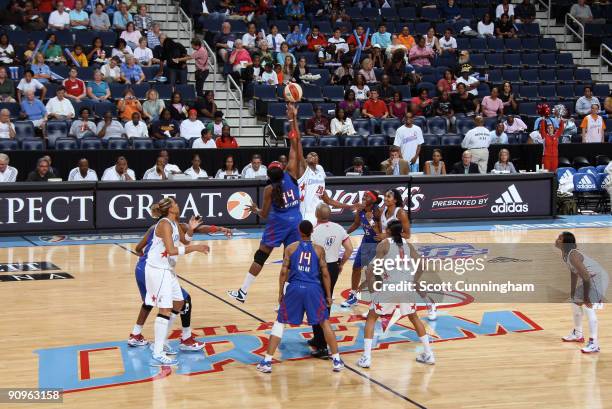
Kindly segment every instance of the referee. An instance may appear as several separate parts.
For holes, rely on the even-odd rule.
[[[333,297],[333,290],[343,266],[350,257],[353,251],[353,247],[349,236],[344,228],[338,224],[330,221],[331,209],[327,204],[321,203],[316,210],[317,225],[314,229],[312,236],[312,242],[324,248],[326,261],[331,280],[331,292]],[[311,356],[326,359],[329,354],[327,346],[322,329],[319,325],[313,325],[313,338],[307,342],[315,350],[311,352]],[[344,248],[344,253],[342,259],[339,258],[340,247]]]

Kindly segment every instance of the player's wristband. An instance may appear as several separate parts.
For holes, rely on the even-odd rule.
[[[179,246],[178,249],[178,255],[185,255],[186,250],[184,246]]]
[[[217,232],[220,229],[215,225],[210,225],[209,228],[209,233],[213,233],[213,234]]]
[[[185,241],[190,242],[192,241],[193,237],[187,234],[185,234],[184,237]]]

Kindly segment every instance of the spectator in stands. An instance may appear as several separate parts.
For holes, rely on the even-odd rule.
[[[270,26],[270,33],[266,37],[266,41],[268,45],[272,52],[281,52],[281,46],[285,41],[284,37],[278,32],[278,27],[274,24]]]
[[[328,43],[326,38],[320,31],[319,27],[316,25],[314,25],[310,34],[306,37],[307,43],[307,47],[308,51],[315,52],[319,52],[320,49],[327,47]]]
[[[346,40],[342,37],[340,28],[335,28],[332,37],[328,39],[328,44],[335,46],[335,51],[341,61],[343,54],[348,53],[349,49]]]
[[[330,127],[330,131],[331,135],[340,136],[338,137],[355,135],[356,133],[351,118],[347,117],[344,109],[338,107],[335,117],[331,120]]]
[[[95,3],[95,11],[91,14],[90,19],[90,25],[93,30],[102,31],[108,31],[111,27],[109,16],[104,10],[104,5],[101,3]]]
[[[472,67],[468,64],[464,64],[461,69],[461,76],[457,80],[457,86],[460,84],[464,84],[469,94],[475,97],[478,96],[478,87],[480,83],[478,79],[475,76],[471,75],[472,71]]]
[[[119,118],[124,121],[128,121],[132,118],[132,114],[136,112],[140,113],[142,117],[146,119],[148,117],[143,114],[143,109],[142,105],[139,100],[135,96],[134,91],[130,88],[126,88],[124,91],[124,96],[117,103],[117,109],[119,114]]]
[[[210,130],[214,137],[217,137],[222,135],[223,127],[229,124],[223,118],[223,113],[220,111],[215,111],[213,121],[208,123],[205,127]]]
[[[49,119],[58,120],[72,120],[75,115],[75,111],[73,106],[71,102],[65,96],[65,88],[61,85],[56,91],[56,96],[48,100],[46,107]]]
[[[116,82],[120,83],[124,81],[121,76],[121,60],[119,56],[114,56],[109,59],[107,64],[103,65],[100,70],[104,80],[109,83]]]
[[[304,76],[310,73],[310,71],[308,67],[307,68],[307,63],[306,58],[303,56],[298,59],[298,63],[294,70],[292,74],[292,78],[294,79],[296,83],[301,84],[303,83],[302,76]]]
[[[163,42],[162,46],[163,48],[161,61],[162,59],[164,61],[167,73],[168,83],[174,86],[176,82],[183,84],[187,84],[187,63],[191,58],[187,53],[186,48],[181,44],[175,41],[170,38],[166,38]]]
[[[274,86],[279,84],[277,73],[273,70],[273,64],[269,63],[264,66],[264,71],[261,75],[262,82],[265,84]]]
[[[449,130],[455,126],[456,119],[455,114],[453,107],[453,103],[451,99],[449,91],[444,90],[441,95],[441,96],[435,99],[433,107],[433,114],[441,117],[445,119],[447,123],[447,129]]]
[[[156,65],[160,63],[159,59],[154,58],[152,50],[148,46],[146,37],[141,37],[138,43],[138,47],[134,48],[133,55],[136,61],[140,66],[149,67],[155,64]]]
[[[215,179],[238,179],[240,176],[240,174],[234,163],[234,159],[232,155],[228,155],[224,160],[222,168],[219,169],[215,175]]]
[[[433,114],[433,99],[429,97],[428,92],[426,88],[419,89],[418,95],[411,99],[411,111],[414,116],[418,116],[431,117]]]
[[[28,0],[24,3],[23,14],[23,21],[22,28],[27,31],[41,31],[46,29],[46,23],[43,19],[40,14],[40,10],[34,8],[33,2]]]
[[[15,89],[14,82],[9,78],[8,78],[6,69],[4,66],[0,66],[0,102],[7,103],[12,103],[16,102],[15,97]]]
[[[405,46],[407,50],[409,50],[415,45],[415,41],[414,37],[410,34],[410,31],[408,26],[403,26],[401,30],[401,32],[398,36],[398,39],[399,43]]]
[[[105,170],[101,179],[103,181],[131,181],[136,180],[135,174],[133,170],[128,168],[128,164],[126,158],[122,156],[117,158],[115,165],[110,167]]]
[[[244,167],[241,173],[241,177],[244,179],[265,178],[267,177],[267,169],[265,165],[262,165],[261,155],[257,154],[253,154],[252,158],[250,163]]]
[[[133,16],[133,21],[137,30],[146,32],[150,30],[153,23],[152,17],[148,15],[146,5],[140,4],[138,7],[138,14]]]
[[[121,81],[130,84],[141,84],[145,80],[145,76],[140,66],[136,64],[136,58],[132,55],[127,55],[125,63],[121,65],[121,72],[120,77]]]
[[[20,104],[22,113],[21,116],[25,116],[26,119],[31,121],[36,128],[42,129],[47,119],[47,112],[45,107],[40,99],[36,98],[33,89],[29,89],[24,93],[25,97]]]
[[[56,34],[50,33],[47,38],[48,47],[44,53],[45,59],[54,61],[55,62],[61,62],[65,61],[62,48],[57,44]]]
[[[401,149],[402,158],[408,161],[410,165],[410,172],[419,172],[419,157],[421,146],[424,142],[422,129],[417,125],[415,125],[413,115],[411,112],[407,112],[404,119],[404,124],[396,130],[393,144]]]
[[[514,19],[514,15],[515,13],[513,4],[512,3],[511,5],[509,0],[502,0],[502,3],[497,6],[495,11],[496,15],[496,19],[501,20],[504,14],[505,14],[512,20]]]
[[[604,101],[604,110],[606,114],[610,117],[612,117],[612,93],[606,97]],[[2,93],[0,90],[0,95],[1,97]],[[1,89],[1,85],[0,87]]]
[[[217,146],[212,136],[211,130],[206,128],[201,131],[201,137],[195,140],[192,145],[192,149],[216,149]]]
[[[366,176],[370,174],[369,168],[365,163],[364,159],[361,157],[357,156],[353,158],[352,162],[352,166],[348,168],[344,171],[345,174],[354,173],[358,174],[360,176]]]
[[[366,83],[364,75],[358,74],[355,79],[355,84],[350,87],[351,90],[354,91],[356,98],[360,103],[368,99],[368,96],[370,92],[370,89]]]
[[[529,24],[533,23],[536,17],[536,7],[532,4],[530,0],[523,0],[515,9],[515,22],[525,24]]]
[[[231,135],[231,128],[227,125],[223,125],[223,127],[221,130],[221,136],[217,137],[215,141],[217,148],[238,148],[238,143],[235,138]]]
[[[174,120],[181,121],[187,118],[188,111],[190,107],[183,102],[182,95],[178,92],[174,92],[171,99],[170,103],[168,107],[170,111],[171,115]]]
[[[508,15],[504,13],[501,17],[495,24],[495,31],[496,37],[501,38],[516,38],[516,31],[513,24]],[[503,0],[506,1],[508,0]]]
[[[11,46],[7,33],[0,34],[0,63],[8,65],[12,65],[15,60],[16,54],[15,56],[15,51],[12,45]]]
[[[482,100],[481,105],[482,113],[485,118],[492,117],[497,117],[501,119],[504,113],[504,108],[502,100],[499,97],[499,92],[497,87],[492,87],[490,96],[484,96]]]
[[[332,23],[346,21],[350,21],[350,18],[346,12],[343,2],[340,0],[331,0],[327,3],[326,10],[326,14],[329,15]]]
[[[164,109],[161,113],[159,119],[152,122],[151,129],[151,137],[155,139],[161,140],[178,136],[179,133],[180,125],[178,121],[172,118],[172,115],[169,109]]]
[[[90,168],[88,160],[85,158],[81,158],[78,162],[77,167],[74,168],[69,172],[68,181],[98,181],[98,177],[96,171]]]
[[[133,17],[128,11],[126,3],[120,2],[117,7],[119,9],[113,13],[113,28],[116,30],[125,30],[129,22],[133,22]]]
[[[518,109],[518,104],[516,101],[513,91],[511,83],[509,81],[505,81],[502,86],[502,89],[499,96],[503,103],[504,107],[504,113],[509,114],[516,114]]]
[[[199,154],[194,154],[191,162],[192,166],[184,171],[184,174],[189,176],[193,179],[204,179],[208,178],[208,174],[205,170],[201,168],[201,160]]]
[[[587,4],[585,0],[578,0],[576,4],[572,5],[570,10],[570,14],[582,23],[592,22],[593,18],[593,15],[589,5]]]
[[[3,153],[0,153],[0,183],[11,183],[16,181],[18,175],[18,171],[16,168],[9,166],[10,160],[9,156]]]
[[[111,57],[117,57],[120,59],[121,63],[125,63],[127,55],[133,55],[132,49],[128,46],[126,41],[122,38],[118,38],[115,45],[111,51]]]
[[[599,100],[593,95],[591,86],[588,85],[584,87],[584,95],[577,100],[575,106],[575,112],[581,116],[585,116],[591,113],[592,107],[594,105],[601,106]]]
[[[148,45],[153,51],[155,56],[159,59],[159,54],[156,55],[156,48],[161,47],[161,43],[160,38],[161,33],[160,28],[161,28],[160,23],[154,22],[150,28],[152,29],[147,32],[147,41]]]
[[[242,37],[243,46],[250,52],[253,52],[257,50],[258,35],[255,23],[251,22],[247,26],[247,31]]]
[[[305,10],[304,3],[300,0],[289,0],[285,8],[285,15],[289,18],[295,20],[302,20],[305,14]]]
[[[241,70],[247,67],[252,64],[252,59],[247,49],[243,48],[242,40],[238,39],[234,44],[235,48],[231,53],[229,57],[228,61],[232,66],[234,73],[239,74]]]
[[[203,117],[209,119],[214,119],[214,114],[218,111],[217,106],[214,100],[214,93],[211,91],[205,91],[203,98],[198,98],[194,104],[194,108],[198,110],[198,116]]]
[[[383,53],[385,49],[391,45],[391,33],[387,32],[385,23],[381,22],[378,27],[378,31],[372,34],[371,40],[372,46],[378,45],[380,49],[381,49]]]
[[[339,103],[338,106],[339,109],[343,109],[345,112],[347,117],[354,118],[358,118],[360,115],[360,110],[361,106],[360,102],[356,100],[354,91],[350,90],[345,91],[344,100]]]
[[[111,94],[109,85],[104,81],[100,70],[95,70],[93,76],[94,80],[88,82],[86,91],[88,97],[98,103],[112,104],[111,100]]]
[[[200,97],[204,96],[204,84],[209,74],[208,57],[209,59],[208,52],[202,44],[201,40],[197,38],[193,38],[191,42],[191,46],[194,51],[191,56],[195,63],[195,79],[196,95]]]
[[[79,111],[80,118],[72,122],[69,132],[69,136],[79,139],[97,137],[97,128],[95,123],[90,120],[90,112],[89,108],[85,107]]]
[[[180,127],[180,134],[182,138],[189,140],[195,138],[199,138],[203,129],[206,127],[198,118],[196,109],[190,109],[188,112],[188,118],[182,121]]]
[[[124,126],[122,125],[120,121],[114,120],[113,117],[112,112],[106,111],[103,116],[103,120],[98,123],[96,129],[96,133],[98,137],[105,141],[111,138],[122,138],[126,137]]]
[[[425,47],[431,50],[435,53],[439,53],[440,52],[440,48],[439,41],[435,34],[435,29],[432,25],[427,31],[424,40],[425,38]],[[418,37],[417,39],[417,45],[418,43]]]
[[[381,83],[376,88],[378,92],[379,98],[387,103],[391,103],[397,90],[391,84],[391,80],[389,74],[383,74],[381,78]]]
[[[499,121],[499,123],[498,121],[494,130],[490,131],[490,137],[491,139],[490,144],[508,144],[508,137],[506,133],[505,132],[505,127],[503,122]]]
[[[16,137],[16,133],[14,125],[10,119],[10,111],[5,108],[0,111],[0,139],[13,139]],[[1,175],[0,178],[1,180]]]
[[[169,175],[166,170],[166,164],[163,157],[159,156],[156,160],[156,163],[154,167],[147,170],[144,174],[142,180],[167,180]]]
[[[355,37],[355,33],[351,34],[348,39],[347,42],[348,45],[352,45],[356,47],[362,46],[362,52],[365,54],[369,54],[371,51],[372,42],[371,44],[371,38],[366,38],[366,32],[363,25],[357,25],[355,31],[357,35]],[[357,40],[359,37],[359,43]]]
[[[381,161],[380,167],[381,171],[385,172],[386,175],[409,175],[411,166],[407,160],[401,158],[401,149],[397,146],[391,146],[389,149],[389,158],[382,162]]]
[[[491,137],[490,132],[484,125],[484,120],[482,116],[479,115],[474,118],[475,127],[471,129],[466,133],[461,145],[462,148],[470,150],[473,160],[478,166],[480,173],[484,174],[487,173],[487,167],[489,155],[489,151],[488,149],[491,142]]]
[[[445,91],[451,93],[455,91],[456,87],[456,80],[451,70],[449,69],[444,71],[443,79],[442,77],[437,83],[437,90],[440,96]]]
[[[401,43],[400,43],[398,35],[394,34],[391,37],[391,44],[386,48],[385,53],[386,61],[390,61],[391,60],[394,53],[400,51],[402,52],[404,56],[409,54],[409,50],[406,46]]]
[[[41,91],[41,100],[44,99],[47,91],[46,87],[37,80],[33,78],[34,76],[33,71],[29,69],[25,71],[24,78],[22,78],[17,86],[17,92],[18,101],[22,101],[23,95],[28,91],[35,92],[39,90]]]
[[[527,125],[523,122],[521,118],[512,114],[508,114],[506,118],[505,122],[503,122],[504,127],[504,131],[507,135],[512,136],[523,132],[527,130]]]
[[[3,25],[14,25],[20,28],[23,23],[23,14],[21,6],[18,1],[9,1],[8,4],[4,2],[2,7],[0,19],[0,23]]]
[[[465,150],[462,155],[462,160],[454,164],[451,174],[478,174],[480,173],[478,164],[472,162],[472,154],[469,150]]]
[[[503,148],[499,151],[498,156],[498,161],[496,162],[492,171],[496,171],[502,173],[512,173],[510,174],[518,173],[515,168],[513,163],[510,160],[510,153],[508,149]]]
[[[365,58],[361,63],[361,68],[358,73],[364,77],[366,83],[370,84],[374,84],[378,82],[376,76],[373,66],[372,60],[369,58]]]
[[[87,12],[83,9],[83,5],[82,0],[76,0],[74,8],[69,13],[70,27],[74,30],[86,30],[90,24],[89,16]]]
[[[379,129],[383,119],[387,118],[389,115],[388,111],[387,106],[384,101],[380,100],[378,97],[378,91],[374,89],[370,91],[370,98],[363,103],[363,107],[361,112],[362,116],[369,119],[372,132],[376,133],[377,129]]]
[[[604,137],[606,125],[602,117],[598,113],[601,107],[597,104],[593,104],[591,107],[591,111],[589,115],[585,116],[582,121],[580,126],[582,129],[582,143],[602,143],[605,141]]]
[[[419,36],[416,41],[416,45],[410,49],[409,54],[409,61],[412,66],[418,67],[431,66],[435,54],[432,48],[426,47],[426,42],[425,37]]]
[[[65,90],[65,97],[77,103],[82,101],[86,96],[86,90],[85,83],[81,80],[77,78],[77,69],[73,67],[69,69],[69,76],[63,82],[63,87]]]
[[[448,22],[453,22],[462,19],[461,13],[461,9],[456,5],[454,0],[447,0],[446,4],[442,7],[441,12],[441,17]]]
[[[125,30],[121,32],[120,38],[124,39],[129,47],[133,50],[138,47],[139,41],[142,36],[140,31],[136,30],[134,22],[131,21],[126,24]]]
[[[401,120],[405,118],[405,114],[408,112],[408,107],[409,107],[407,103],[403,101],[403,97],[401,91],[396,91],[393,96],[393,100],[390,102],[388,107],[390,116],[392,118],[397,118]]]
[[[492,37],[495,35],[495,27],[491,17],[490,13],[486,12],[484,15],[482,20],[478,22],[477,27],[477,32],[481,38]]]
[[[276,54],[276,62],[282,65],[285,64],[286,58],[286,57],[290,57],[294,65],[296,62],[295,56],[289,51],[289,47],[287,43],[285,42],[284,41],[281,45],[280,50],[281,51]]]
[[[37,166],[35,170],[31,171],[28,175],[26,181],[31,182],[45,182],[52,178],[56,177],[50,169],[50,164],[47,159],[43,158],[39,158],[37,162]]]
[[[236,41],[236,37],[231,31],[231,27],[230,22],[226,21],[222,24],[221,31],[216,34],[213,41],[214,46],[217,53],[220,58],[223,62],[227,62],[230,54],[233,48],[234,42]]]
[[[86,54],[84,52],[83,46],[80,44],[75,44],[74,49],[71,53],[72,59],[77,62],[79,67],[88,68],[89,64]],[[70,60],[69,63],[70,65]]]
[[[457,116],[472,116],[480,111],[480,105],[477,99],[473,95],[468,92],[465,83],[457,83],[457,93],[453,94],[451,98],[452,102],[452,106],[454,111]]]
[[[104,45],[101,37],[95,37],[93,41],[92,45],[87,52],[86,55],[88,61],[88,65],[91,66],[97,64],[96,66],[99,66],[105,63],[106,57],[106,53],[104,49]]]
[[[141,114],[138,112],[133,112],[132,115],[131,121],[126,122],[124,127],[127,138],[148,138],[149,136],[148,130],[147,126],[145,122],[141,120]]]
[[[147,119],[151,121],[157,120],[162,112],[165,108],[165,104],[159,97],[158,92],[154,89],[149,89],[146,94],[146,99],[142,105],[142,110],[143,116]]]
[[[457,51],[457,43],[456,39],[452,35],[452,28],[446,28],[444,32],[444,36],[439,40],[440,50],[440,55],[448,54],[455,55]],[[452,2],[454,0],[448,0]]]
[[[306,123],[305,130],[306,135],[311,136],[325,136],[331,134],[330,125],[330,121],[324,116],[321,108],[317,106],[314,111],[314,117],[310,118]]]
[[[48,20],[48,28],[51,30],[64,30],[70,28],[70,19],[69,15],[65,10],[64,2],[60,0],[56,2],[56,10],[50,13]]]
[[[47,85],[51,79],[51,71],[48,65],[45,62],[43,53],[38,52],[35,57],[33,64],[31,64],[30,68],[34,74],[33,78],[37,80],[42,84]]]
[[[332,74],[331,83],[334,85],[341,85],[345,86],[353,83],[353,79],[355,75],[354,71],[352,67],[352,60],[345,56],[342,61],[342,65],[335,70],[333,76]]]
[[[414,69],[411,65],[407,65],[405,61],[405,55],[403,51],[399,50],[394,53],[388,62],[384,72],[388,76],[390,84],[397,85],[403,85],[408,83],[411,79],[416,83],[416,79]],[[412,50],[417,49],[416,45]]]
[[[441,150],[436,148],[437,149],[433,149],[432,156],[432,160],[426,161],[423,170],[425,175],[433,175],[435,176],[446,175],[446,167],[444,162],[442,159],[442,154]]]

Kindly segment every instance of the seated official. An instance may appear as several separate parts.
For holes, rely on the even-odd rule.
[[[451,174],[480,174],[478,165],[472,162],[472,156],[471,151],[467,150],[463,152],[462,161],[455,163],[451,172]]]

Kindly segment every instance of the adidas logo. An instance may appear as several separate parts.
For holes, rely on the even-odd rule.
[[[595,189],[596,187],[595,182],[594,184],[591,178],[590,178],[586,175],[584,175],[578,182],[577,188],[582,189]]]
[[[527,203],[524,203],[519,193],[514,184],[509,186],[505,192],[497,199],[496,199],[495,203],[491,208],[492,213],[525,213],[529,211]]]
[[[559,183],[565,183],[569,180],[571,180],[573,179],[573,175],[571,171],[568,170],[567,169],[559,179]]]

